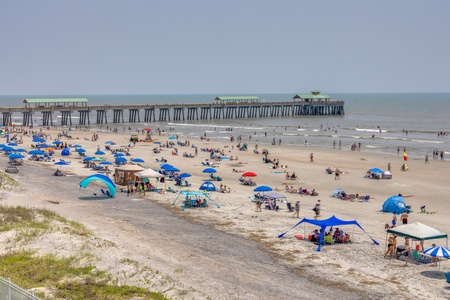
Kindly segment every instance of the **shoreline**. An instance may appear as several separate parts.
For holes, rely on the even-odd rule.
[[[198,148],[209,147],[223,149],[227,156],[239,156],[240,165],[233,161],[222,161],[217,169],[225,184],[233,190],[231,194],[213,193],[214,200],[220,204],[220,210],[211,205],[205,209],[188,209],[181,213],[180,206],[170,207],[177,194],[164,194],[148,193],[144,196],[134,195],[127,199],[126,194],[118,192],[116,198],[123,203],[144,205],[149,202],[160,205],[174,213],[224,232],[255,241],[268,251],[280,267],[301,270],[299,277],[307,277],[309,282],[317,284],[316,275],[339,290],[352,287],[355,299],[364,294],[369,298],[386,299],[393,295],[422,299],[434,298],[441,299],[448,297],[449,291],[442,288],[444,281],[420,275],[422,271],[434,271],[431,267],[424,265],[414,265],[404,268],[402,262],[383,259],[385,234],[384,224],[390,222],[392,214],[378,213],[385,199],[394,194],[415,194],[406,201],[414,207],[410,222],[420,222],[445,232],[449,224],[450,207],[446,198],[450,191],[444,174],[448,174],[449,165],[447,161],[430,161],[430,165],[425,165],[422,159],[411,159],[407,162],[410,168],[408,172],[399,171],[403,160],[402,156],[345,150],[334,150],[311,147],[292,147],[265,145],[271,158],[280,160],[280,164],[288,165],[288,169],[276,169],[277,172],[295,172],[300,178],[296,181],[286,181],[283,173],[276,173],[260,160],[264,157],[253,152],[255,142],[250,142],[248,151],[238,151],[233,143],[190,139]],[[248,198],[253,195],[252,188],[238,184],[239,174],[232,172],[232,167],[258,173],[255,179],[258,185],[265,184],[287,197],[290,202],[301,201],[300,217],[313,218],[312,208],[317,199],[322,199],[322,218],[336,216],[345,220],[356,219],[366,231],[381,244],[376,246],[363,234],[355,230],[353,243],[325,247],[321,252],[316,252],[314,244],[294,239],[295,233],[308,234],[314,226],[291,231],[283,238],[278,240],[277,235],[293,226],[298,220],[281,205],[279,212],[264,210],[260,213],[255,212],[255,204]],[[183,172],[193,173],[189,181],[192,185],[194,191],[206,177],[202,172],[201,162],[208,158],[207,152],[198,151],[198,158],[186,158],[170,155],[170,149],[165,149],[156,155],[150,150],[157,145],[150,143],[138,143],[131,150],[133,156],[145,159],[144,165],[155,169],[158,165],[154,159],[162,156]],[[81,139],[66,141],[83,145],[89,155],[94,153],[98,144],[103,148],[106,140],[116,140],[120,144],[125,143],[132,133],[111,133],[99,132],[99,141],[89,141],[93,131],[75,131],[71,133]],[[341,187],[348,193],[370,194],[372,199],[368,202],[351,202],[330,198],[333,188]],[[374,180],[363,178],[366,171],[373,167],[385,168],[388,162],[392,163],[393,180]],[[63,158],[72,162],[65,171],[81,177],[95,173],[82,166],[75,154]],[[285,193],[284,188],[285,184],[305,187],[309,190],[315,188],[320,196],[314,197]],[[85,189],[73,189],[73,203],[83,214],[87,214],[77,197],[92,195],[94,187]],[[348,173],[342,175],[339,181],[324,172],[327,167],[337,168]],[[438,213],[431,215],[417,213],[421,204]],[[164,247],[140,241],[142,248]],[[30,151],[31,138],[26,136],[23,146]],[[193,148],[176,146],[183,152],[193,153]],[[57,182],[49,169],[44,175]],[[202,271],[206,273],[214,271],[214,261],[210,260],[211,269]],[[217,290],[208,296],[213,297],[226,292]],[[138,226],[128,224],[140,237]],[[230,274],[235,282],[239,282],[239,274]],[[65,212],[63,204],[57,209],[74,216],[75,212]],[[112,199],[105,201],[94,201],[103,205],[116,200]],[[243,294],[251,292],[247,287],[240,287]],[[99,210],[96,217],[101,219],[106,217]],[[42,205],[30,199],[27,203],[31,205]],[[314,162],[309,162],[309,155],[314,152]],[[7,201],[14,203],[14,192]],[[54,159],[62,158],[58,149]],[[167,185],[179,190],[168,180]],[[50,130],[53,137],[59,131]],[[187,265],[182,267],[189,269],[196,266]],[[193,289],[202,289],[200,284]],[[54,164],[47,164],[50,168],[54,168]],[[103,229],[101,233],[106,234],[107,230]],[[218,276],[216,284],[221,282]],[[108,160],[113,156],[107,154]]]

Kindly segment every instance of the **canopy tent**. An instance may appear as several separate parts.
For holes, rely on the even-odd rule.
[[[359,224],[356,220],[347,221],[339,219],[335,216],[333,214],[333,216],[327,219],[323,220],[317,220],[304,218],[291,228],[277,236],[280,238],[284,236],[287,232],[294,228],[303,223],[309,223],[320,227],[321,231],[319,237],[319,241],[317,251],[321,251],[321,245],[324,239],[324,235],[326,227],[338,226],[345,225],[354,225],[358,226],[361,230],[369,236],[376,245],[380,244],[367,234],[367,233]]]
[[[65,148],[61,151],[61,155],[64,156],[69,156],[70,154],[70,148]]]
[[[402,196],[391,196],[383,203],[381,212],[387,212],[394,213],[394,212],[398,215],[402,214],[405,210],[408,211],[408,208]]]
[[[216,191],[216,188],[214,184],[210,181],[205,181],[199,188],[199,190],[212,191]]]
[[[426,225],[419,222],[409,224],[405,225],[401,225],[397,227],[387,229],[387,234],[391,233],[397,235],[411,238],[415,240],[425,240],[447,238],[447,246],[448,244],[448,234],[442,232],[436,229]]]
[[[184,210],[186,206],[199,206],[197,205],[191,205],[191,201],[193,203],[199,203],[196,201],[201,200],[205,201],[208,200],[215,204],[219,209],[221,207],[211,199],[206,193],[197,191],[193,191],[181,190],[178,195],[172,204],[173,207],[177,201],[180,197],[180,196],[185,198],[184,199],[182,206],[182,210]]]
[[[115,170],[115,183],[117,184],[124,185],[128,185],[130,181],[134,181],[136,176],[135,175],[136,172],[142,171],[145,169],[137,165],[122,165],[124,166],[116,167]]]
[[[135,175],[141,178],[162,178],[166,176],[149,168],[148,168],[142,171],[136,172]]]
[[[116,187],[115,185],[110,178],[105,175],[101,174],[95,174],[86,178],[79,183],[80,187],[86,188],[92,181],[97,180],[102,182],[105,183],[108,188],[110,197],[114,197],[116,193]]]

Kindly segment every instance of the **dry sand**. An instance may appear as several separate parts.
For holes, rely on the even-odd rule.
[[[392,154],[379,155],[362,151],[353,152],[346,148],[339,150],[329,150],[306,147],[259,146],[259,150],[267,147],[270,159],[278,159],[287,169],[271,169],[269,164],[262,163],[262,155],[252,153],[256,142],[248,141],[250,151],[237,151],[236,143],[225,143],[189,140],[199,148],[198,157],[193,158],[171,155],[172,149],[164,149],[159,155],[151,152],[156,145],[152,143],[137,143],[131,150],[131,155],[146,160],[143,165],[157,170],[159,165],[154,159],[164,156],[169,163],[190,174],[191,190],[196,190],[207,176],[201,163],[209,157],[209,153],[199,150],[206,147],[224,149],[226,156],[238,156],[238,161],[222,161],[216,171],[233,193],[211,193],[212,199],[220,205],[220,209],[212,205],[206,208],[181,210],[179,203],[172,207],[176,194],[169,193],[164,195],[149,192],[145,195],[118,193],[113,200],[97,196],[100,186],[91,185],[86,189],[80,189],[78,183],[82,178],[95,173],[84,167],[76,152],[69,157],[60,157],[60,150],[56,150],[55,159],[64,158],[72,163],[62,170],[73,176],[54,177],[51,173],[56,169],[53,163],[39,163],[26,161],[19,174],[11,175],[21,182],[21,189],[3,193],[3,204],[48,208],[68,218],[82,223],[92,230],[95,236],[89,243],[90,249],[98,258],[95,265],[118,276],[120,283],[133,284],[164,292],[169,297],[176,299],[310,299],[319,297],[345,299],[450,299],[450,289],[441,272],[450,269],[449,261],[442,261],[440,271],[429,264],[404,266],[404,261],[384,259],[386,233],[383,225],[391,221],[393,215],[379,212],[385,199],[396,194],[413,194],[405,200],[415,210],[410,215],[410,222],[420,222],[445,232],[450,228],[448,196],[450,192],[448,182],[449,162],[430,160],[430,164],[424,164],[424,160],[408,160],[410,171],[400,172],[404,157],[397,155],[394,144]],[[314,244],[296,239],[295,234],[309,235],[314,226],[299,226],[280,239],[276,237],[299,221],[281,203],[279,212],[265,210],[255,213],[255,204],[250,200],[254,188],[239,184],[240,173],[233,173],[232,168],[257,173],[256,183],[268,185],[286,196],[291,203],[301,201],[300,217],[313,218],[312,208],[319,198],[322,203],[322,219],[333,215],[346,220],[356,219],[361,225],[381,245],[375,246],[369,237],[356,228],[341,228],[352,234],[353,243],[324,246],[318,253]],[[111,140],[127,146],[130,133],[118,134],[99,132],[99,141],[91,141],[92,131],[72,131],[73,140],[61,139],[71,144],[80,143],[91,156],[99,144],[103,151],[105,141]],[[53,235],[28,246],[42,253],[75,254],[84,241]],[[333,189],[339,187],[349,193],[370,194],[372,199],[367,202],[349,202],[330,197]],[[393,180],[373,180],[364,178],[365,172],[372,167],[385,168],[390,161],[393,172]],[[316,197],[289,194],[284,191],[285,185],[310,189],[315,188],[320,194]],[[348,173],[341,175],[339,181],[324,173],[327,167],[337,168]],[[285,180],[284,170],[297,173],[297,181]],[[177,146],[179,153],[194,153],[194,148]],[[422,205],[437,214],[422,214],[417,212]],[[23,148],[31,149],[31,137],[24,137]],[[13,248],[3,235],[0,240],[6,250]],[[426,241],[425,248],[434,242],[445,246],[446,240]],[[164,143],[167,139],[167,135],[157,137]],[[169,180],[167,186],[180,190]],[[57,131],[45,131],[54,138]],[[112,154],[107,152],[106,159],[113,161]],[[314,152],[314,162],[310,162],[309,155]],[[1,157],[5,166],[8,158]],[[180,142],[187,140],[180,134]],[[51,204],[55,199],[61,204]]]

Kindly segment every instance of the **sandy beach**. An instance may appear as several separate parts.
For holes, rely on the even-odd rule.
[[[176,145],[179,155],[172,155],[173,148],[161,148],[161,153],[154,154],[152,149],[159,146],[151,142],[140,142],[130,145],[130,157],[145,159],[144,166],[158,171],[159,165],[155,158],[165,157],[168,163],[193,176],[188,178],[190,188],[178,188],[173,181],[166,181],[165,185],[175,190],[196,190],[208,178],[208,174],[202,173],[210,154],[201,148],[221,149],[227,157],[236,156],[238,160],[223,160],[218,162],[217,173],[223,180],[215,183],[217,187],[222,183],[231,189],[230,193],[211,192],[210,196],[221,208],[211,204],[205,208],[181,209],[181,202],[172,205],[178,193],[132,193],[129,197],[119,188],[115,198],[103,198],[100,192],[101,184],[92,184],[85,189],[79,187],[80,180],[96,172],[85,167],[79,154],[73,151],[70,156],[61,156],[61,150],[56,150],[53,159],[71,161],[70,165],[60,167],[66,176],[57,177],[52,174],[57,168],[53,162],[35,162],[25,159],[19,173],[10,175],[20,182],[20,187],[9,191],[2,190],[2,204],[46,208],[73,220],[84,224],[95,233],[90,249],[97,257],[96,266],[117,276],[121,284],[136,285],[163,292],[171,299],[314,299],[318,297],[344,299],[450,299],[450,288],[441,272],[450,270],[450,261],[442,261],[440,270],[430,264],[407,264],[401,260],[383,258],[386,241],[385,224],[391,222],[393,214],[380,212],[383,202],[390,196],[400,194],[412,196],[404,198],[413,211],[409,216],[409,223],[419,222],[448,233],[450,211],[448,178],[450,174],[448,161],[432,160],[426,165],[423,159],[408,159],[408,172],[402,172],[403,156],[397,154],[396,145],[392,145],[392,152],[381,155],[364,151],[351,151],[349,145],[343,145],[342,150],[296,147],[257,145],[260,153],[264,147],[269,151],[268,158],[288,167],[273,169],[271,164],[263,163],[264,155],[254,153],[256,140],[241,140],[248,145],[248,151],[238,151],[237,142],[220,142],[196,139],[190,139],[190,147]],[[346,220],[356,220],[379,245],[375,245],[369,237],[357,227],[340,228],[351,234],[352,243],[325,245],[319,253],[313,243],[296,239],[295,234],[307,236],[316,228],[312,225],[300,226],[290,231],[281,239],[278,235],[292,227],[303,217],[314,218],[312,209],[319,198],[321,202],[321,220],[333,216]],[[259,185],[267,185],[285,196],[292,205],[300,200],[300,219],[287,210],[286,204],[279,204],[279,211],[262,209],[259,213],[252,199],[254,187],[239,184],[240,173],[232,170],[251,171],[258,175],[252,179]],[[106,154],[102,158],[114,162],[113,154],[105,149],[105,141],[113,141],[120,146],[128,146],[132,132],[119,133],[97,132],[98,140],[92,141],[93,130],[72,130],[72,140],[62,136],[61,141],[72,145],[78,143],[86,150],[86,155],[93,155],[99,146]],[[60,255],[73,255],[84,241],[65,239],[64,235],[51,235],[28,246],[40,253],[56,253]],[[364,178],[368,169],[376,167],[386,170],[390,162],[394,178],[376,180]],[[348,194],[370,195],[370,201],[349,201],[330,197],[335,188],[342,188]],[[309,196],[285,192],[286,185],[310,190],[315,189],[320,195]],[[63,129],[41,129],[48,137],[47,142],[51,143]],[[31,150],[32,136],[16,133],[23,141],[20,147]],[[338,180],[324,171],[329,167],[343,171]],[[8,245],[6,235],[1,234],[0,242],[4,251],[11,250],[12,245]],[[445,247],[447,240],[425,241],[425,248],[434,243]],[[165,145],[170,134],[152,135]],[[287,181],[286,172],[295,172],[299,179]],[[194,144],[198,149],[197,157],[183,157],[182,153],[195,154]],[[420,207],[425,205],[433,214],[420,213]],[[187,141],[182,132],[177,132],[180,142]],[[0,160],[5,167],[9,158],[2,155]],[[125,263],[124,258],[138,263],[134,264]],[[404,238],[398,238],[399,244],[403,244]],[[309,160],[313,152],[314,162]]]

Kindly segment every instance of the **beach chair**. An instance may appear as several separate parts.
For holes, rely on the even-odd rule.
[[[418,251],[414,249],[411,251],[412,257],[412,258],[415,262],[422,263],[431,263],[431,258],[423,255],[418,252]]]
[[[444,274],[448,283],[450,283],[450,272],[445,272]]]

